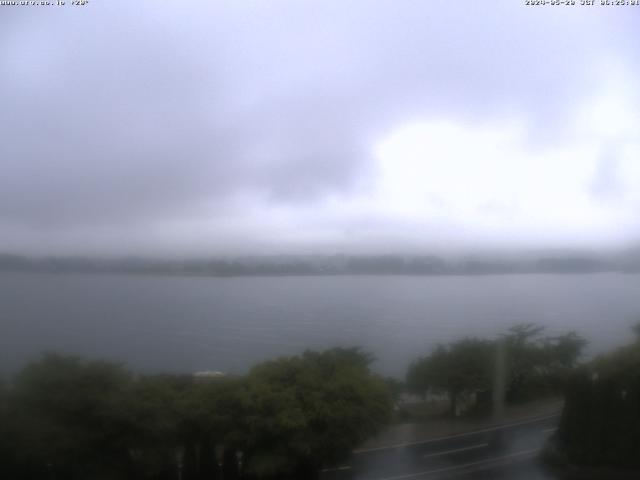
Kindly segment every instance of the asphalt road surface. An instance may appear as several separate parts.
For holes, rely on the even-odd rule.
[[[423,480],[449,478],[454,479],[493,479],[548,480],[556,478],[542,466],[538,459],[542,446],[555,429],[559,418],[559,414],[536,417],[465,433],[422,442],[410,443],[356,451],[348,464],[338,466],[321,472],[321,480]]]

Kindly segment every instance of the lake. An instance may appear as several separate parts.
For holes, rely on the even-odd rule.
[[[243,373],[256,362],[282,355],[296,354],[310,348],[359,345],[378,357],[373,367],[382,374],[402,377],[411,359],[429,352],[439,342],[448,342],[466,335],[495,336],[516,322],[534,322],[547,326],[549,334],[576,330],[590,341],[589,354],[605,351],[631,339],[629,327],[640,318],[640,275],[617,274],[561,275],[410,276],[240,277],[228,278],[126,275],[38,274],[0,273],[0,374],[9,375],[44,351],[56,351],[120,361],[139,372],[219,370],[231,373]]]

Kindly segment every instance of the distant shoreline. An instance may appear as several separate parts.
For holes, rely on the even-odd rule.
[[[548,274],[640,273],[640,256],[619,254],[606,256],[572,253],[549,253],[542,255],[501,256],[497,255],[472,255],[456,258],[446,258],[433,255],[317,255],[302,256],[291,255],[224,258],[159,259],[129,257],[105,259],[84,257],[29,257],[11,254],[0,254],[0,271],[50,273],[115,273],[223,277],[342,276],[361,276],[365,275],[386,276],[462,276]]]
[[[124,275],[147,277],[224,278],[232,279],[237,278],[302,278],[333,277],[415,277],[448,278],[456,277],[525,276],[551,275],[556,276],[579,276],[613,274],[627,275],[631,276],[640,274],[640,271],[611,270],[591,271],[587,272],[539,271],[486,272],[478,273],[458,272],[436,273],[395,273],[391,272],[369,273],[355,273],[351,272],[333,273],[287,273],[223,274],[208,273],[159,271],[155,272],[102,270],[98,271],[80,270],[27,270],[5,269],[0,268],[0,274],[57,275],[93,275],[97,276]]]

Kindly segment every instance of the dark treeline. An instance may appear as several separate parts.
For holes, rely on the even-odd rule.
[[[613,258],[574,254],[528,256],[516,259],[508,259],[499,257],[477,256],[454,259],[445,259],[434,255],[411,256],[384,255],[358,256],[335,255],[331,256],[276,256],[175,260],[134,258],[102,259],[83,257],[55,257],[35,258],[0,253],[0,271],[45,272],[56,272],[170,274],[224,276],[328,275],[464,275],[530,273],[551,273],[640,272],[640,258],[637,254]]]
[[[0,387],[0,478],[15,479],[157,479],[312,478],[322,465],[337,462],[349,455],[352,449],[378,430],[390,417],[391,401],[385,382],[369,371],[370,356],[356,349],[336,349],[268,361],[256,366],[242,377],[173,375],[136,376],[117,364],[50,354],[24,368],[11,383]]]
[[[497,370],[504,372],[504,386],[502,394],[508,403],[522,402],[545,396],[562,395],[568,377],[577,364],[587,342],[574,332],[556,336],[544,335],[544,328],[531,324],[521,324],[513,327],[498,339],[465,338],[446,345],[440,345],[428,355],[413,361],[408,370],[406,384],[409,391],[421,395],[442,393],[449,400],[449,413],[458,416],[463,409],[486,410],[491,407],[495,386]],[[503,362],[502,368],[498,368],[498,362]]]
[[[640,478],[640,391],[640,324],[634,328],[636,338],[632,343],[613,352],[599,357],[577,369],[571,376],[566,391],[565,406],[558,431],[547,451],[548,459],[564,467],[587,467],[590,475],[598,474],[600,478],[616,478],[614,470],[626,469],[628,476],[623,478]]]

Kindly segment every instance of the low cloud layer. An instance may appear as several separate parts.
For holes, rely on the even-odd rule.
[[[608,246],[635,243],[639,232],[640,151],[638,82],[640,63],[634,47],[640,9],[595,7],[533,8],[514,1],[472,5],[447,2],[322,2],[311,4],[277,1],[161,3],[96,1],[83,8],[2,7],[0,19],[0,250],[34,253],[199,254],[361,251],[487,247]]]

